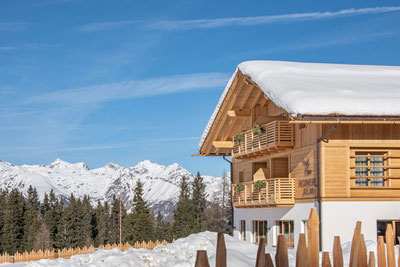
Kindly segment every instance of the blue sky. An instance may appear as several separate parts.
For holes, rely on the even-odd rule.
[[[0,159],[17,164],[47,164],[59,157],[71,162],[84,161],[93,169],[112,162],[129,167],[145,159],[162,164],[178,163],[192,172],[200,171],[205,174],[219,175],[230,167],[220,158],[195,158],[190,155],[197,153],[198,141],[227,81],[239,62],[260,59],[359,64],[400,65],[400,1],[145,1],[59,0],[1,0],[0,5]]]

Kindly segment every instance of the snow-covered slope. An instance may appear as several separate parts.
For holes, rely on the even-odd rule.
[[[202,232],[197,234],[193,234],[177,240],[173,243],[165,245],[160,245],[152,250],[131,248],[123,252],[116,248],[112,250],[99,250],[90,254],[73,256],[70,260],[61,259],[34,261],[26,263],[10,263],[0,264],[0,267],[20,267],[24,266],[35,267],[66,266],[132,266],[155,267],[167,267],[171,266],[184,267],[194,266],[196,257],[197,250],[206,250],[209,262],[211,266],[215,266],[217,241],[217,234],[212,232]],[[246,267],[255,266],[258,246],[249,242],[239,240],[225,234],[225,240],[227,251],[227,265],[230,267]],[[342,244],[344,265],[348,267],[351,249],[351,242]],[[296,266],[296,251],[292,248],[288,248],[288,254],[289,266],[293,267]],[[366,239],[366,245],[367,253],[371,251],[376,255],[377,243]],[[270,253],[273,261],[275,262],[276,247],[268,247],[265,252]],[[395,249],[396,258],[398,258],[398,245]],[[319,258],[321,264],[322,255],[321,251]],[[332,252],[330,252],[330,257],[332,260]]]
[[[179,183],[182,176],[186,176],[190,181],[194,178],[191,173],[176,163],[169,166],[160,165],[146,160],[139,163],[135,166],[126,168],[110,163],[103,167],[95,169],[90,169],[83,163],[78,163],[72,164],[59,159],[48,165],[27,165],[17,166],[7,162],[0,161],[0,189],[8,189],[17,188],[24,192],[26,192],[30,185],[36,187],[41,198],[43,198],[45,192],[49,192],[52,188],[56,195],[68,199],[72,192],[75,196],[81,197],[85,194],[90,196],[94,202],[107,200],[110,201],[114,194],[119,197],[120,185],[120,176],[122,181],[121,186],[123,201],[127,209],[130,209],[133,196],[133,191],[137,180],[140,179],[143,183],[145,199],[149,201],[154,211],[161,210],[164,215],[169,215],[173,209],[179,193]],[[207,185],[206,189],[210,197],[217,190],[222,179],[209,176],[203,176]]]

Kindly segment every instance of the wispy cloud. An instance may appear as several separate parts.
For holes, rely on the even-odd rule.
[[[78,27],[78,30],[81,31],[86,32],[95,31],[108,30],[128,25],[136,24],[141,25],[139,24],[144,22],[143,21],[131,20],[125,20],[125,21],[105,22],[97,22],[84,25]]]
[[[11,51],[17,49],[13,46],[0,46],[0,51]]]
[[[36,50],[34,51],[41,50],[46,50],[61,47],[61,44],[41,43],[24,43],[26,44],[21,44],[4,46],[0,46],[0,51],[11,51],[30,50]]]
[[[0,31],[17,31],[24,30],[26,28],[26,24],[25,23],[17,22],[0,22]]]
[[[195,74],[178,75],[142,80],[134,80],[107,84],[103,84],[79,88],[63,90],[38,96],[34,96],[26,100],[27,103],[55,103],[70,104],[99,103],[112,100],[136,98],[162,95],[187,91],[191,91],[224,86],[229,78],[229,74],[223,73],[199,73]]]
[[[281,22],[295,22],[309,20],[316,20],[341,17],[350,16],[385,13],[390,12],[400,11],[400,6],[384,6],[382,7],[363,8],[355,9],[355,8],[336,11],[315,12],[297,13],[248,17],[240,17],[222,18],[206,19],[184,20],[166,20],[151,22],[146,21],[130,20],[107,22],[100,22],[92,23],[80,26],[77,30],[84,31],[98,31],[121,27],[123,26],[136,24],[143,28],[153,30],[177,30],[181,31],[197,29],[208,29],[232,26],[247,26],[260,25]]]

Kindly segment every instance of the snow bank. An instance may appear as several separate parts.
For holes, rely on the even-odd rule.
[[[326,115],[330,114],[351,115],[364,115],[383,116],[400,115],[400,70],[399,66],[346,65],[342,64],[307,63],[276,61],[248,61],[237,65],[240,71],[252,79],[271,101],[291,114]],[[229,90],[232,80],[236,74],[236,70],[230,81],[222,94],[221,98],[203,133],[198,147],[201,147]]]
[[[194,266],[197,250],[207,250],[209,261],[211,266],[215,266],[215,256],[217,241],[217,234],[210,232],[203,232],[198,234],[193,234],[185,238],[179,239],[173,243],[164,246],[160,245],[153,250],[141,249],[130,249],[122,252],[118,249],[108,250],[99,250],[90,254],[73,256],[70,260],[61,259],[51,260],[43,260],[34,262],[13,264],[0,264],[0,267],[14,267],[19,266],[42,267],[59,266],[63,267],[76,266],[129,266],[158,267],[190,267]],[[225,235],[228,259],[228,266],[233,267],[246,267],[255,266],[256,255],[258,247],[254,244],[238,240],[230,236]],[[342,245],[343,249],[345,267],[348,263],[351,247],[351,243],[346,243]],[[289,262],[290,266],[295,266],[295,253],[294,249],[289,249]],[[376,256],[376,243],[372,241],[366,241],[367,251],[375,251]],[[269,247],[265,253],[271,253],[273,260],[275,256],[275,249]],[[398,254],[398,246],[395,253]]]

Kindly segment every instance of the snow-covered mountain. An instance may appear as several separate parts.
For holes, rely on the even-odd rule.
[[[41,198],[52,189],[56,195],[67,200],[72,192],[76,196],[81,197],[85,194],[90,196],[93,202],[102,201],[106,200],[110,202],[114,194],[119,197],[120,187],[121,183],[122,200],[128,210],[131,208],[134,188],[137,180],[140,179],[143,184],[144,190],[144,197],[150,204],[154,212],[162,211],[163,215],[168,217],[173,210],[179,193],[179,183],[182,176],[187,176],[190,182],[194,178],[191,173],[176,163],[169,166],[160,165],[146,160],[139,163],[135,166],[126,168],[115,164],[110,163],[103,167],[95,169],[90,169],[83,163],[69,163],[59,159],[48,165],[25,165],[17,166],[7,162],[0,161],[0,188],[9,190],[13,188],[17,188],[25,194],[30,185],[35,186]],[[210,198],[219,188],[223,179],[202,175],[207,185],[206,189]]]

